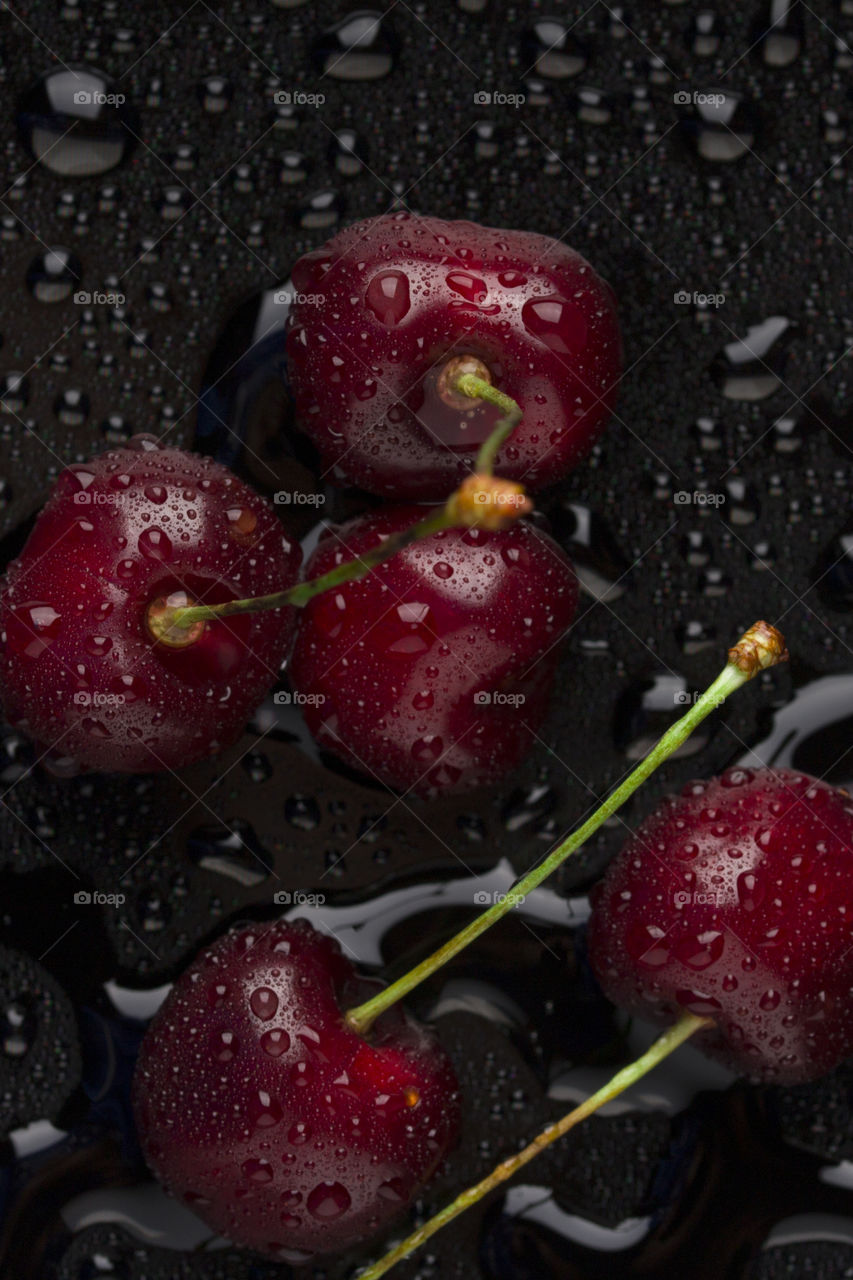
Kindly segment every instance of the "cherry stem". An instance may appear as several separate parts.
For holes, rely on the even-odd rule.
[[[409,528],[392,535],[355,558],[342,563],[318,578],[300,583],[284,591],[264,596],[230,601],[211,606],[199,605],[176,607],[171,611],[169,626],[188,628],[197,622],[212,620],[236,614],[261,612],[278,609],[288,605],[303,607],[315,596],[350,580],[359,578],[412,543],[453,525],[446,506],[438,508]]]
[[[608,1102],[620,1095],[664,1060],[696,1032],[714,1024],[712,1019],[685,1013],[679,1020],[659,1037],[644,1054],[614,1075],[609,1082],[557,1122],[548,1126],[521,1151],[503,1161],[485,1178],[462,1193],[377,1262],[358,1274],[358,1280],[377,1280],[424,1243],[444,1226],[479,1201],[488,1193],[510,1178],[542,1151]]]
[[[494,477],[492,471],[494,460],[501,446],[521,419],[523,413],[517,403],[482,378],[465,372],[453,380],[453,389],[470,398],[487,400],[506,411],[480,449],[473,473],[466,478],[443,505],[408,529],[389,536],[381,543],[319,577],[282,591],[264,596],[230,601],[214,605],[178,605],[161,608],[155,618],[149,609],[148,624],[154,638],[165,644],[178,645],[177,634],[197,624],[223,618],[231,615],[275,610],[288,606],[303,607],[316,596],[351,580],[358,579],[411,544],[445,529],[479,527],[492,530],[503,529],[533,509],[520,484]]]
[[[517,402],[485,380],[472,373],[462,373],[453,380],[452,385],[455,390],[472,399],[481,399],[503,410],[505,416],[497,421],[491,433],[481,446],[475,464],[475,470],[478,474],[491,475],[496,456],[503,444],[522,419],[522,411]]]
[[[349,1010],[345,1018],[347,1026],[364,1036],[377,1017],[449,961],[517,905],[587,841],[625,802],[666,759],[675,752],[706,717],[759,671],[787,659],[788,655],[782,634],[764,622],[756,622],[728,653],[729,661],[720,674],[681,718],[665,732],[658,742],[637,766],[614,790],[594,813],[547,856],[544,861],[517,881],[506,895],[424,960],[368,1001]]]

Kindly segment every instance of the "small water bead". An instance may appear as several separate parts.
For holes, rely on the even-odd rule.
[[[215,1058],[218,1062],[225,1063],[232,1061],[237,1055],[239,1043],[234,1033],[229,1030],[221,1030],[213,1033],[210,1041],[211,1049]]]
[[[697,57],[710,57],[718,51],[720,43],[720,26],[718,16],[707,10],[702,10],[695,18],[692,48]]]
[[[12,1000],[7,1004],[4,1011],[3,1020],[5,1024],[2,1041],[4,1054],[12,1058],[21,1058],[27,1053],[30,1047],[35,1029],[26,1007],[22,1002]]]
[[[133,428],[120,413],[111,413],[100,425],[100,431],[108,445],[123,446],[133,433]]]
[[[189,210],[196,201],[189,190],[183,186],[171,185],[162,189],[157,198],[157,207],[161,217],[166,221],[175,222],[181,219]]]
[[[225,75],[210,75],[197,86],[197,97],[204,110],[208,113],[216,115],[221,114],[228,110],[234,95],[234,87],[232,83]]]
[[[271,1164],[266,1159],[252,1158],[245,1161],[241,1166],[241,1171],[247,1180],[257,1185],[266,1185],[273,1181],[275,1175]]]
[[[276,1028],[265,1032],[261,1038],[260,1043],[262,1050],[270,1057],[277,1058],[282,1056],[289,1051],[291,1044],[290,1036],[284,1029]]]
[[[39,302],[54,303],[62,301],[69,297],[79,284],[82,274],[82,264],[73,252],[61,246],[52,246],[31,261],[26,274],[26,284],[32,294]]]
[[[341,194],[331,188],[325,188],[314,193],[294,210],[293,217],[298,226],[306,230],[323,230],[335,226],[339,221],[344,211],[345,203]]]
[[[319,806],[314,798],[298,794],[286,798],[284,809],[284,816],[288,823],[296,828],[307,831],[314,830],[320,825],[321,817]]]
[[[646,968],[659,968],[669,961],[671,954],[670,942],[666,939],[666,931],[657,925],[642,925],[634,923],[628,931],[625,942],[627,951],[633,960]]]
[[[100,72],[93,68],[80,65],[49,71],[18,100],[17,123],[22,139],[36,160],[53,173],[77,178],[105,173],[116,167],[132,151],[139,128],[138,118],[122,92]]]
[[[717,642],[717,628],[711,624],[695,619],[678,625],[675,630],[677,640],[684,654],[690,656],[716,646]]]
[[[359,133],[349,127],[344,127],[334,132],[328,148],[328,158],[339,174],[347,178],[355,177],[364,167],[368,154],[366,142]]]
[[[612,96],[597,88],[590,86],[579,87],[571,102],[581,123],[599,125],[610,123],[614,110],[614,102]]]
[[[277,1099],[264,1090],[259,1090],[250,1100],[248,1111],[249,1124],[255,1129],[269,1129],[275,1127],[281,1122],[284,1113],[281,1105]]]
[[[80,426],[87,420],[90,409],[89,397],[82,390],[74,388],[68,388],[55,399],[53,409],[57,417],[64,425],[73,426]]]
[[[305,180],[312,168],[312,162],[302,152],[295,150],[286,150],[280,155],[278,176],[280,184],[287,185],[297,185]]]
[[[0,375],[0,412],[18,415],[25,409],[29,401],[30,389],[29,378],[22,372],[13,371]]]

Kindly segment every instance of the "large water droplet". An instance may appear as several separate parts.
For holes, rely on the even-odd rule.
[[[408,276],[403,272],[398,270],[381,271],[372,278],[367,288],[365,298],[368,307],[380,322],[390,328],[399,324],[409,311],[411,304]]]
[[[145,530],[139,536],[137,546],[142,555],[149,559],[163,562],[167,562],[172,555],[173,550],[171,540],[161,528],[153,527]]]
[[[557,295],[527,300],[522,309],[522,321],[529,333],[558,355],[572,356],[584,351],[587,337],[587,321],[577,305]]]
[[[725,397],[732,400],[749,402],[762,400],[773,394],[782,385],[787,343],[793,333],[783,342],[778,341],[791,327],[791,321],[782,316],[771,316],[761,323],[750,327],[745,337],[728,342],[712,366],[711,373]]]
[[[557,80],[570,78],[580,73],[586,66],[588,53],[572,32],[571,24],[555,18],[543,18],[522,32],[522,54],[524,66],[549,79]]]
[[[320,35],[312,44],[312,57],[322,75],[329,75],[336,79],[354,81],[376,80],[386,75],[392,70],[399,52],[399,41],[390,23],[379,11],[362,10],[348,15]]]
[[[261,987],[253,990],[249,1001],[252,1012],[263,1021],[270,1021],[278,1011],[279,1002],[276,994],[270,987]]]
[[[330,1220],[338,1217],[349,1209],[351,1202],[351,1197],[343,1185],[337,1182],[324,1182],[315,1187],[309,1194],[307,1204],[308,1211],[315,1217],[322,1220]]]
[[[133,148],[139,124],[136,114],[126,101],[126,96],[101,72],[83,65],[49,71],[29,90],[22,95],[18,103],[17,122],[23,140],[36,160],[52,172],[62,176],[83,177],[105,173],[117,166]]]
[[[717,163],[729,163],[746,155],[754,144],[758,128],[757,115],[753,107],[738,94],[716,88],[693,93],[694,110],[682,121],[682,127],[701,158]]]

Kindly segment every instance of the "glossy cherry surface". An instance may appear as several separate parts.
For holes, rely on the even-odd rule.
[[[181,651],[155,643],[146,626],[146,610],[157,598],[183,592],[194,602],[212,603],[284,589],[298,578],[301,549],[286,537],[271,507],[239,479],[210,459],[158,445],[153,437],[137,436],[128,445],[62,471],[19,557],[9,565],[0,593],[0,688],[5,716],[56,759],[97,770],[145,771],[179,767],[216,752],[234,740],[268,687],[275,681],[290,638],[293,620],[285,612],[238,616],[207,623],[200,639]]]
[[[300,696],[308,726],[320,745],[393,788],[430,795],[491,784],[512,769],[530,747],[545,718],[561,645],[577,607],[577,583],[570,561],[551,537],[523,521],[502,532],[448,530],[413,544],[364,578],[317,597],[300,615],[289,675]],[[308,564],[306,574],[314,578],[424,516],[424,508],[405,506],[381,509],[326,534]]]
[[[714,1018],[717,1028],[696,1035],[696,1043],[729,1066],[755,1080],[794,1083],[824,1075],[853,1051],[853,803],[845,793],[809,776],[788,771],[734,768],[714,780],[689,784],[678,798],[668,798],[628,841],[593,892],[593,911],[589,929],[589,958],[606,994],[618,1005],[649,1019],[670,1023],[683,1010]]]
[[[365,220],[348,228],[295,264],[292,275],[298,296],[292,310],[287,346],[289,372],[298,422],[317,445],[333,477],[399,500],[444,498],[472,468],[476,453],[500,414],[496,407],[474,402],[465,411],[447,406],[437,393],[437,375],[450,355],[472,355],[484,361],[496,386],[518,402],[525,416],[497,457],[496,472],[536,490],[555,481],[576,465],[593,444],[613,408],[621,367],[621,345],[613,292],[581,255],[547,236],[402,213]]]
[[[143,1039],[134,1081],[134,1109],[146,1159],[165,1185],[213,1228],[236,1242],[289,1262],[341,1249],[383,1229],[426,1182],[454,1141],[460,1120],[457,1084],[451,1064],[433,1035],[396,1005],[377,1020],[366,1040],[348,1029],[341,1019],[346,1009],[376,993],[379,983],[360,977],[335,940],[301,921],[238,926],[198,957],[175,985]]]

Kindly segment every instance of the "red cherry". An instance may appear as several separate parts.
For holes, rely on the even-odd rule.
[[[589,957],[604,991],[615,1003],[651,1020],[670,1022],[684,1010],[714,1018],[716,1028],[696,1035],[696,1042],[710,1054],[751,1079],[790,1084],[812,1079],[830,1070],[853,1051],[853,803],[845,793],[811,777],[789,771],[736,768],[711,781],[689,784],[678,798],[668,798],[631,837],[593,893],[594,907],[589,929]]]
[[[207,604],[272,592],[296,581],[301,549],[286,538],[270,506],[217,462],[173,448],[161,448],[154,437],[136,436],[129,445],[63,471],[19,558],[9,565],[0,593],[0,686],[6,717],[52,753],[93,769],[135,771],[175,768],[216,752],[236,738],[252,710],[276,678],[290,638],[292,621],[274,613],[236,616],[206,624],[200,637],[181,650],[154,643],[145,623],[148,605],[177,593]]]
[[[133,1084],[135,1115],[146,1159],[159,1178],[209,1225],[237,1243],[289,1261],[347,1247],[384,1228],[420,1190],[455,1140],[459,1123],[458,1085],[449,1061],[433,1035],[396,1006],[378,1018],[366,1040],[350,1030],[342,1020],[343,1011],[374,994],[379,984],[360,976],[334,940],[299,920],[236,928],[199,956],[178,980],[143,1039]]]
[[[396,789],[427,794],[460,791],[494,782],[519,763],[546,715],[562,637],[572,621],[577,602],[577,583],[570,561],[551,537],[521,522],[502,532],[447,530],[409,546],[363,578],[316,597],[301,613],[289,672],[310,731],[323,747]],[[423,507],[386,507],[325,535],[306,568],[311,579],[376,545],[382,539],[424,517]]]
[[[578,253],[544,235],[415,216],[405,212],[368,219],[348,228],[295,264],[292,275],[299,296],[292,309],[287,345],[289,375],[298,419],[338,477],[397,500],[446,497],[471,470],[477,451],[502,411],[471,400],[466,410],[447,405],[438,394],[438,376],[447,356],[473,355],[485,363],[496,386],[518,402],[525,416],[497,457],[496,472],[535,490],[555,481],[576,465],[598,436],[613,407],[621,366],[621,343],[612,290]]]

